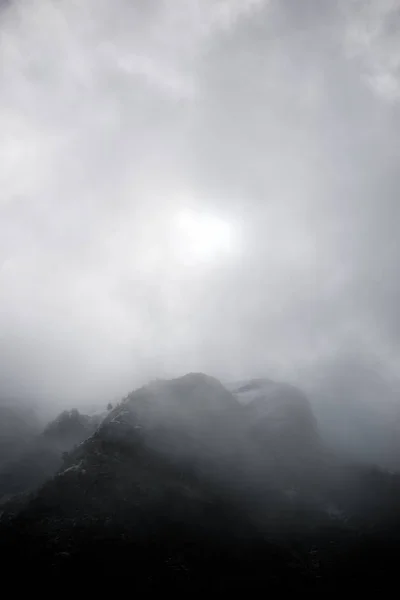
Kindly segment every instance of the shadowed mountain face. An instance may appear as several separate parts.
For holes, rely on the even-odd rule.
[[[271,442],[276,451],[285,451],[289,454],[297,455],[298,451],[302,454],[314,451],[320,442],[317,427],[317,423],[308,400],[304,394],[294,387],[286,384],[279,384],[263,379],[256,379],[243,384],[233,389],[233,393],[239,402],[246,407],[246,415],[252,434],[267,444]]]
[[[322,588],[359,579],[371,560],[387,561],[392,555],[384,532],[396,522],[395,504],[400,497],[398,477],[341,463],[325,451],[306,396],[293,387],[264,380],[252,380],[225,388],[218,380],[199,373],[169,381],[157,381],[130,394],[108,414],[93,434],[86,418],[74,413],[59,419],[46,428],[43,438],[56,440],[59,450],[72,442],[70,420],[75,422],[74,431],[88,438],[65,456],[59,472],[30,496],[21,496],[4,506],[0,542],[6,564],[58,574],[93,577],[101,566],[109,573],[121,572],[121,565],[133,569],[137,588],[155,588],[214,591]],[[367,557],[354,559],[362,546]],[[398,543],[392,534],[390,544]]]
[[[270,484],[292,493],[300,488],[306,488],[307,493],[322,493],[322,486],[328,458],[318,432],[318,427],[309,402],[305,395],[295,387],[265,379],[255,379],[232,386],[232,392],[243,408],[243,425],[246,431],[246,443],[247,453],[251,452],[248,461],[247,469],[254,471]],[[313,483],[313,490],[310,484],[310,479]]]
[[[114,439],[121,435],[122,430],[127,431],[126,441],[138,443],[170,460],[193,469],[195,465],[209,469],[225,466],[224,461],[231,461],[240,443],[242,411],[234,397],[216,379],[200,374],[191,374],[173,381],[158,381],[130,395],[122,406],[117,407],[104,421],[100,433],[105,439]]]

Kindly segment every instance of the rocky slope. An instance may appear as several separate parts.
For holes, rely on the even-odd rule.
[[[380,585],[382,571],[386,577],[397,541],[396,504],[400,498],[398,477],[341,463],[325,451],[308,400],[296,389],[262,380],[245,381],[226,389],[219,381],[202,374],[191,374],[175,380],[155,382],[131,394],[115,407],[91,436],[67,455],[59,472],[32,495],[11,503],[5,508],[1,522],[0,547],[5,555],[2,563],[61,575],[95,577],[101,567],[104,573],[133,576],[136,588],[195,591],[263,591],[311,588],[332,589],[334,585],[365,582],[365,570],[373,561],[375,570],[368,573],[368,586]]]

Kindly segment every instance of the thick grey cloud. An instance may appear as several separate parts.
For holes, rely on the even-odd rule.
[[[398,256],[399,123],[398,32],[400,2],[283,1],[153,1],[144,3],[110,0],[58,3],[40,0],[11,3],[1,14],[0,137],[0,383],[5,395],[26,396],[60,404],[116,396],[149,377],[179,374],[191,370],[204,370],[223,378],[264,375],[318,386],[324,372],[338,381],[349,356],[374,364],[385,381],[397,381],[400,338]],[[187,209],[231,223],[234,251],[205,262],[190,261],[173,222],[176,215]],[[352,394],[364,393],[351,383]]]

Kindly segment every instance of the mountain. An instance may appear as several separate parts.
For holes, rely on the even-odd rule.
[[[288,459],[301,455],[303,459],[317,450],[321,444],[317,423],[308,400],[302,392],[293,386],[285,384],[280,384],[264,379],[254,379],[236,386],[231,386],[232,392],[239,402],[246,407],[246,417],[250,430],[250,436],[264,446],[266,450],[275,453],[276,459],[284,460],[285,455]]]
[[[14,403],[0,403],[0,468],[7,462],[20,454],[27,445],[40,430],[40,422],[34,411],[22,405]]]
[[[32,494],[18,497],[4,506],[0,526],[0,547],[4,569],[17,567],[29,572],[98,581],[99,572],[115,581],[129,581],[135,590],[202,592],[256,592],[316,590],[327,591],[341,585],[371,590],[389,580],[400,538],[396,507],[400,498],[399,476],[343,463],[326,450],[307,398],[296,388],[263,380],[252,380],[224,387],[218,380],[196,372],[174,380],[158,380],[132,393],[113,409],[87,438],[63,457],[62,467]],[[63,439],[69,419],[61,419],[46,430],[55,439]]]
[[[26,439],[22,450],[14,457],[10,456],[8,461],[4,460],[0,473],[0,502],[5,500],[11,495],[35,489],[58,471],[62,464],[63,453],[67,452],[91,435],[98,424],[99,420],[79,413],[76,409],[62,413],[45,427],[43,431]]]

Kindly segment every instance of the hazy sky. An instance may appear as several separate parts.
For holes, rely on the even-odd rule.
[[[0,388],[3,395],[63,404],[118,395],[149,378],[202,370],[221,377],[267,376],[299,382],[356,362],[395,378],[400,375],[400,279],[399,275],[400,173],[400,0],[30,0],[7,3],[0,14]]]

